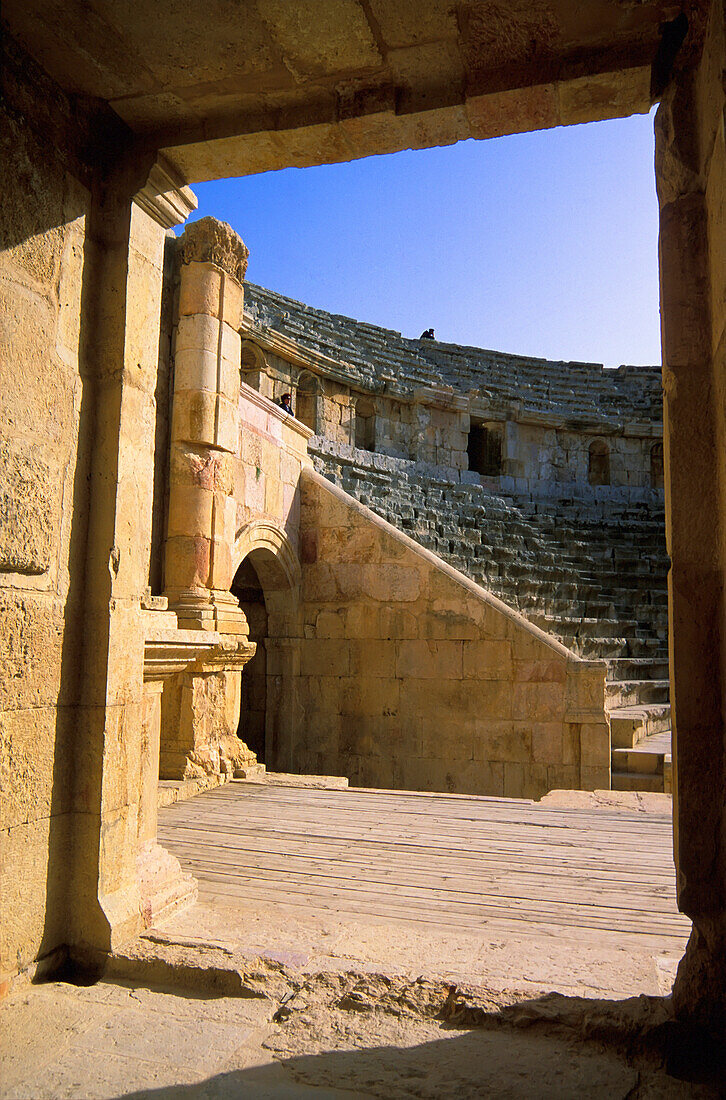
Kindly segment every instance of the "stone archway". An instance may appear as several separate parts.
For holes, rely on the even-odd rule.
[[[269,522],[255,521],[238,531],[233,554],[234,577],[231,588],[248,620],[251,640],[257,644],[257,654],[243,672],[238,734],[268,768],[292,771],[297,719],[296,679],[299,669],[299,641],[301,633],[299,619],[301,570],[296,553],[284,532]]]

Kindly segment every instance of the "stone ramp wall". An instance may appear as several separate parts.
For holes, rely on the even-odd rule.
[[[581,660],[461,574],[311,470],[304,469],[301,476],[302,630],[297,696],[299,720],[294,762],[295,770],[343,774],[357,785],[536,798],[553,788],[609,788],[610,737],[604,709],[605,664]]]
[[[496,492],[481,484],[476,477],[352,449],[345,455],[319,444],[313,456],[317,470],[407,534],[587,657],[656,657],[667,653],[667,568],[662,498],[656,493],[621,491],[601,486],[584,496],[559,495],[542,498]]]

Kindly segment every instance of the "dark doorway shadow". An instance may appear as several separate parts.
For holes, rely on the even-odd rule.
[[[265,763],[265,730],[267,702],[267,652],[268,616],[263,587],[249,555],[242,563],[237,571],[231,589],[233,595],[237,597],[248,622],[251,640],[257,647],[254,657],[245,665],[242,676],[240,711],[237,735],[255,753],[260,763]]]

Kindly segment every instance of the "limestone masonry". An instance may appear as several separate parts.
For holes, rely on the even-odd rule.
[[[394,332],[315,309],[247,283],[242,348],[243,373],[249,383],[272,399],[292,391],[296,414],[316,433],[308,444],[317,471],[583,657],[607,661],[606,703],[612,738],[612,785],[629,789],[669,789],[670,741],[667,671],[667,568],[663,504],[662,397],[659,367],[622,367],[610,371],[597,364],[552,362],[419,339],[409,340]],[[527,774],[520,793],[539,794],[542,785],[556,780],[540,767],[563,765],[556,751]],[[319,751],[318,766],[341,768],[354,779],[349,761]],[[392,782],[390,770],[368,764],[365,774],[370,783]],[[442,776],[421,768],[417,782],[441,786]],[[470,788],[493,793],[491,777],[483,774]],[[572,772],[559,771],[563,785],[580,785]],[[522,764],[520,745],[517,761],[488,757],[488,763]],[[449,769],[445,782],[454,790],[460,786]]]
[[[166,5],[159,20],[144,6],[5,0],[0,41],[0,149],[5,176],[0,228],[0,992],[66,962],[95,973],[147,927],[193,902],[198,883],[157,839],[159,780],[177,797],[269,768],[337,775],[353,784],[535,798],[555,788],[673,788],[677,905],[694,923],[671,1004],[680,1051],[701,1051],[704,1034],[722,1052],[726,1025],[726,618],[726,417],[726,147],[724,135],[725,11],[715,0],[459,0],[258,0],[254,5]],[[209,217],[188,225],[197,182],[647,113],[655,106],[663,372],[649,368],[562,364],[414,339],[323,313],[244,282],[249,252],[235,230]],[[283,388],[294,392],[295,417],[275,404]]]

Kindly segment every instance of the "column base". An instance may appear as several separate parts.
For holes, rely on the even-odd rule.
[[[158,921],[169,917],[174,913],[192,904],[197,900],[198,886],[192,875],[183,872],[179,860],[166,850],[154,839],[141,844],[137,857],[137,871],[141,902],[142,923],[145,928]]]
[[[236,598],[229,592],[214,592],[205,597],[193,592],[182,592],[177,594],[168,593],[169,607],[176,613],[179,628],[197,630],[213,631],[245,638],[249,637],[249,627],[245,616]]]

